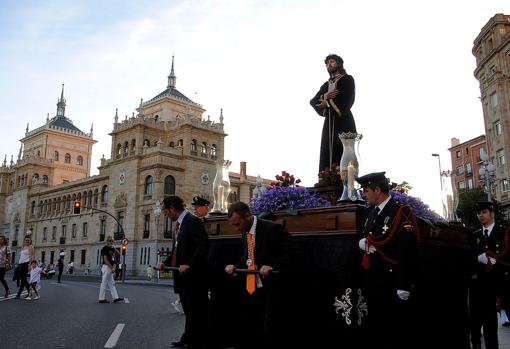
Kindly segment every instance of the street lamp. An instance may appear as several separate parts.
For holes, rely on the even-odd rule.
[[[156,229],[155,244],[156,262],[156,266],[159,262],[159,258],[160,258],[158,253],[158,242],[159,230],[161,211],[160,201],[158,199],[155,203],[155,206],[153,211],[154,213]],[[159,269],[157,272],[157,276],[156,281],[157,283],[159,280]]]
[[[489,156],[483,150],[480,157],[482,164],[479,170],[480,179],[486,193],[487,193],[487,197],[488,201],[492,201],[492,187],[495,182],[495,176],[496,178],[495,172],[496,168],[494,164],[489,161]]]
[[[438,159],[439,168],[440,180],[441,191],[443,191],[443,190],[442,173],[440,157],[440,155],[436,153],[430,154],[434,157],[437,157]]]

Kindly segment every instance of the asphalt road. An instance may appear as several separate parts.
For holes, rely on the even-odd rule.
[[[64,281],[61,285],[54,280],[42,280],[39,300],[21,300],[0,297],[0,348],[103,348],[107,347],[124,348],[169,348],[171,341],[179,340],[184,324],[184,316],[176,312],[170,302],[176,298],[171,287],[129,284],[117,285],[119,296],[127,298],[126,302],[98,304],[99,282],[79,281]],[[11,281],[12,291],[15,285]]]
[[[42,281],[39,300],[13,299],[14,294],[7,299],[0,297],[0,349],[21,348],[135,348],[139,349],[152,348],[170,348],[170,343],[179,339],[184,327],[184,315],[177,312],[171,304],[176,298],[170,285],[155,285],[143,280],[130,280],[125,284],[116,284],[119,295],[126,298],[126,302],[103,304],[97,304],[100,282],[98,277],[80,276],[65,276],[62,284],[58,284],[55,279]],[[500,348],[510,348],[510,327],[499,327]],[[12,293],[15,289],[15,284],[9,280]],[[109,291],[106,297],[110,297]]]

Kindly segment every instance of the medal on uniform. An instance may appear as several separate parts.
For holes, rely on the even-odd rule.
[[[253,265],[252,264],[252,261],[249,257],[246,261],[246,265],[249,266]]]

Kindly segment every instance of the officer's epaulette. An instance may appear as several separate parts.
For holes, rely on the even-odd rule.
[[[478,234],[482,232],[482,229],[480,228],[472,232],[472,235],[474,235]]]

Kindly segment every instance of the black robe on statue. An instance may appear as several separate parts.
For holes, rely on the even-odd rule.
[[[333,134],[332,136],[333,140],[332,163],[340,164],[340,160],[343,152],[343,147],[338,135],[344,132],[356,132],[355,122],[352,114],[350,110],[355,100],[355,84],[352,76],[346,74],[338,80],[336,88],[339,92],[337,96],[333,99],[328,100],[329,107],[322,109],[318,107],[323,97],[328,91],[328,81],[325,82],[315,96],[311,99],[310,103],[317,113],[325,118],[322,132],[322,136],[320,152],[320,157],[319,172],[330,166],[329,159],[329,135],[331,134],[329,124],[331,119]]]

